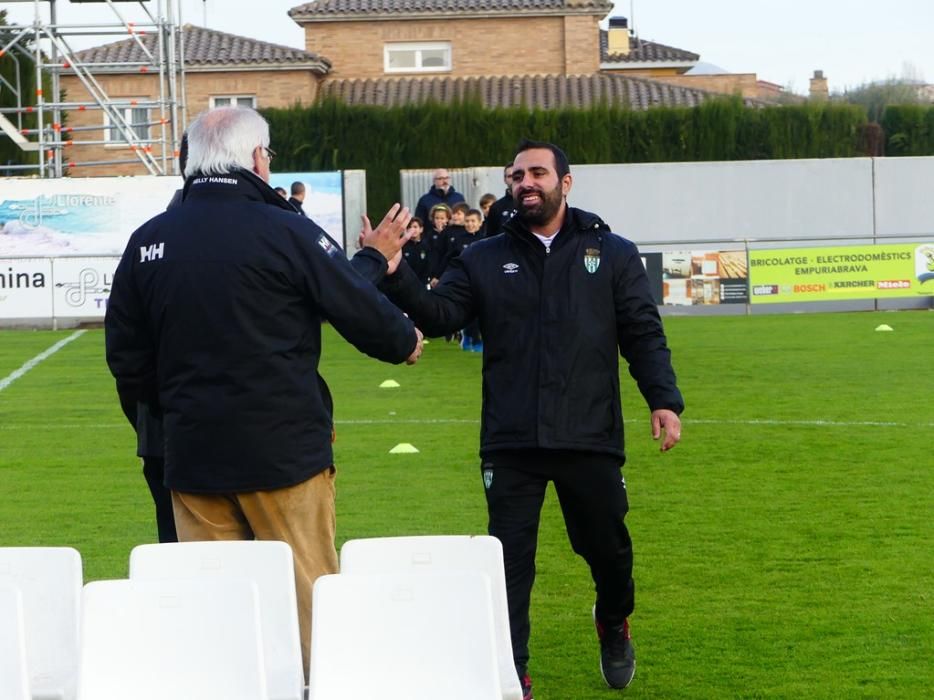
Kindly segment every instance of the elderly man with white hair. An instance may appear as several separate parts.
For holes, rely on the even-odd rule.
[[[165,484],[171,491],[179,540],[277,539],[289,543],[294,551],[304,659],[308,659],[312,584],[319,575],[336,572],[332,410],[328,389],[317,372],[321,349],[321,322],[326,320],[358,350],[387,363],[414,363],[421,353],[422,333],[371,284],[399,261],[409,210],[394,206],[374,231],[365,220],[363,248],[351,262],[324,231],[296,211],[268,185],[272,156],[267,122],[252,109],[220,108],[202,114],[188,129],[189,152],[183,202],[142,225],[132,236],[115,274],[105,322],[107,359],[122,403],[142,401],[163,418],[165,430]]]

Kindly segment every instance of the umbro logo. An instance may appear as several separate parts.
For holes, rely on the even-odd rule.
[[[519,265],[515,263],[511,262],[503,265],[504,274],[516,274],[519,270]]]

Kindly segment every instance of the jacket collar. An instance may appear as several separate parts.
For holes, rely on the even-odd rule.
[[[259,201],[292,212],[296,212],[295,207],[282,197],[271,187],[253,172],[243,169],[236,169],[227,174],[217,175],[205,175],[197,173],[187,178],[183,190],[183,200],[187,201],[189,197],[214,196],[243,198],[254,201]]]
[[[556,242],[567,239],[573,234],[595,229],[609,232],[609,227],[596,214],[568,206],[562,227],[556,235]],[[506,233],[521,239],[538,241],[521,220],[517,214],[504,224],[503,228]]]
[[[453,188],[453,185],[448,188],[447,192],[445,192],[440,188],[436,187],[433,185],[430,191],[433,195],[442,200],[445,200],[457,191]]]

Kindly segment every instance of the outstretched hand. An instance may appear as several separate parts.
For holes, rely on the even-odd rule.
[[[423,351],[423,333],[417,328],[415,328],[417,339],[416,345],[412,353],[406,360],[406,364],[411,365],[415,364],[417,362]]]
[[[658,440],[664,434],[660,449],[664,452],[669,450],[675,446],[681,439],[681,420],[676,412],[666,409],[658,409],[652,412],[651,417],[652,435],[654,440]]]
[[[363,226],[359,240],[360,247],[370,247],[379,251],[390,263],[390,275],[398,264],[402,248],[410,239],[412,234],[406,230],[411,217],[409,209],[397,203],[393,205],[374,230],[369,219],[365,214],[361,216]],[[391,264],[395,261],[395,266]]]

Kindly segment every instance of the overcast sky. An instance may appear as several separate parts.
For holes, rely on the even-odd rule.
[[[618,0],[614,14],[628,17],[641,37],[700,54],[702,62],[713,64],[730,72],[757,73],[758,77],[806,93],[813,70],[823,69],[833,91],[891,77],[916,77],[934,84],[934,0],[784,0],[770,3],[763,0]],[[295,0],[182,0],[183,21],[203,25],[205,16],[211,28],[272,42],[303,48],[303,31],[287,16],[287,10],[303,3]],[[60,21],[87,22],[113,19],[110,9],[58,0]],[[13,23],[31,22],[33,3],[0,3],[0,7],[9,10]],[[106,42],[100,37],[72,40],[76,49]],[[136,4],[118,5],[128,18],[139,19],[140,12]],[[527,71],[530,67],[517,60],[516,72]],[[532,41],[530,37],[519,37],[518,41]]]

